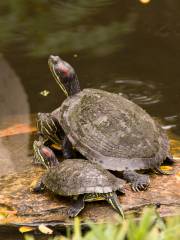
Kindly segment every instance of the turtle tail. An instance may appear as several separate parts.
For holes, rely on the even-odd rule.
[[[106,201],[109,201],[107,202],[111,204],[111,205],[122,217],[124,220],[124,215],[123,210],[120,203],[118,198],[115,192],[113,192],[105,194]]]

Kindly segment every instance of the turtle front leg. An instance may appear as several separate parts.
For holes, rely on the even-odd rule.
[[[67,159],[73,158],[74,154],[72,145],[67,136],[65,136],[63,140],[63,156],[66,160]]]
[[[79,195],[77,199],[78,200],[75,200],[72,206],[72,207],[69,208],[68,212],[68,216],[70,217],[74,217],[78,215],[82,210],[82,208],[83,210],[85,205],[84,200],[84,195]]]
[[[105,194],[105,198],[107,202],[111,204],[111,205],[116,211],[117,212],[121,215],[124,220],[124,213],[118,198],[115,192],[112,192],[110,193]]]
[[[31,188],[32,192],[36,193],[40,193],[44,191],[45,189],[45,187],[43,183],[42,178],[37,181],[39,182],[36,182],[35,186],[32,186]]]
[[[146,190],[148,187],[150,183],[150,180],[148,175],[136,173],[135,171],[128,170],[124,170],[126,171],[123,171],[123,178],[130,183],[131,183],[131,187],[133,191],[139,191]]]

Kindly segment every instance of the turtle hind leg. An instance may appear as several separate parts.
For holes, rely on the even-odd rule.
[[[148,187],[150,183],[150,180],[148,175],[136,173],[135,171],[128,170],[124,170],[126,171],[123,171],[123,178],[127,181],[131,183],[131,187],[133,191],[139,191],[146,190]]]
[[[84,210],[84,204],[85,206],[84,199],[84,195],[79,195],[77,199],[73,204],[72,207],[69,208],[68,212],[68,216],[70,217],[74,217],[78,215],[82,210],[83,208]]]
[[[112,193],[108,193],[104,195],[105,198],[107,202],[111,204],[111,205],[122,217],[124,220],[124,213],[118,198],[115,192],[110,192]]]
[[[174,156],[169,156],[171,155],[167,156],[165,160],[164,161],[165,165],[166,163],[171,165],[175,163],[176,162],[174,158],[172,157]]]

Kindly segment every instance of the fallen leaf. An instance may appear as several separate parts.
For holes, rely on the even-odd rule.
[[[18,214],[17,213],[17,211],[15,210],[10,210],[5,207],[1,208],[0,209],[0,220],[2,220],[10,216]]]
[[[1,210],[0,208],[0,214],[14,215],[18,214],[17,213],[17,211],[15,210]]]
[[[22,234],[23,233],[35,230],[35,227],[25,226],[23,226],[19,228],[19,230]]]
[[[169,171],[173,169],[171,166],[160,166],[160,169],[164,171]]]
[[[40,224],[38,227],[39,231],[45,234],[52,234],[53,232],[53,230],[43,224]]]
[[[4,137],[20,134],[33,132],[37,130],[36,128],[27,124],[16,124],[12,126],[2,130],[0,130],[0,137]]]

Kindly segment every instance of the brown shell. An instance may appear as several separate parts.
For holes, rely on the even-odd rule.
[[[119,171],[126,169],[130,169],[132,170],[153,168],[160,165],[169,154],[169,144],[167,136],[161,127],[153,120],[151,116],[140,107],[134,103],[119,95],[100,90],[92,89],[85,89],[77,94],[66,99],[62,104],[60,108],[54,112],[54,113],[59,120],[63,128],[69,139],[78,151],[88,159],[101,163],[104,168]]]
[[[124,184],[124,181],[116,177],[106,170],[101,167],[100,165],[91,163],[87,160],[81,159],[69,159],[63,161],[56,167],[50,168],[46,173],[43,178],[43,182],[46,188],[57,194],[64,196],[68,196],[81,194],[88,193],[106,193],[110,192],[115,191],[122,188]]]

